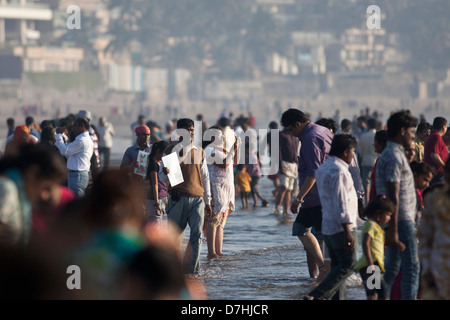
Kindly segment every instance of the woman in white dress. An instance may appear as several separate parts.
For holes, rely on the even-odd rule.
[[[235,210],[235,191],[233,165],[237,165],[238,157],[239,143],[235,135],[233,144],[228,153],[224,146],[225,144],[221,127],[217,126],[213,126],[207,131],[209,136],[211,136],[211,143],[206,146],[205,151],[212,193],[212,215],[205,215],[206,233],[208,248],[208,258],[212,259],[223,255],[222,251],[223,237],[223,231],[228,215]]]

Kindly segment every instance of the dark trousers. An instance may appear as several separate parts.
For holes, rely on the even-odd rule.
[[[344,231],[333,235],[323,235],[326,244],[328,249],[331,260],[331,269],[329,273],[323,281],[309,295],[317,299],[322,299],[345,300],[346,296],[346,288],[345,281],[353,272],[353,267],[357,260],[357,241],[358,237],[356,230],[352,232],[355,242],[353,249],[349,249],[346,245],[344,238]]]

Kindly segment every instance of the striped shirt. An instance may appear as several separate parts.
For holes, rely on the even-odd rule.
[[[399,194],[398,220],[407,220],[414,221],[416,214],[416,201],[417,201],[413,174],[407,159],[405,155],[405,151],[403,147],[396,143],[388,141],[385,149],[379,158],[379,159],[376,169],[376,191],[377,195],[383,194],[387,196],[387,182],[399,183],[400,187]]]

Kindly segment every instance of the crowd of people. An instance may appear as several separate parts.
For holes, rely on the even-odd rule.
[[[445,117],[436,117],[430,125],[422,116],[419,120],[406,110],[391,113],[386,125],[382,123],[376,113],[363,115],[354,119],[319,118],[314,123],[309,115],[293,107],[281,113],[278,149],[273,148],[273,131],[265,136],[257,136],[254,116],[241,116],[233,121],[229,114],[222,114],[211,127],[199,114],[195,120],[202,122],[202,145],[194,143],[197,127],[191,118],[172,119],[165,123],[165,133],[158,124],[141,116],[131,125],[132,137],[131,146],[125,150],[119,166],[114,169],[110,160],[114,127],[103,116],[95,126],[91,114],[87,109],[58,120],[44,120],[38,126],[32,117],[27,117],[24,125],[15,126],[14,119],[7,119],[8,131],[5,149],[0,162],[0,242],[2,262],[0,269],[1,296],[11,295],[32,298],[133,299],[205,299],[208,295],[198,277],[202,242],[207,241],[208,260],[223,257],[224,228],[228,218],[236,209],[236,200],[240,198],[242,211],[252,207],[269,207],[269,202],[259,191],[259,181],[263,177],[261,158],[263,153],[277,160],[277,172],[267,176],[273,183],[274,215],[296,214],[291,234],[299,238],[305,250],[310,277],[317,280],[317,285],[304,299],[345,299],[345,281],[353,272],[361,275],[368,299],[450,299],[450,279],[448,260],[450,229],[450,162],[448,158],[450,135]],[[83,291],[66,290],[66,268],[73,265],[81,267]],[[36,271],[25,276],[20,292],[8,275],[26,273],[26,264],[32,264]],[[183,180],[172,183],[176,167],[168,158],[175,153]],[[189,239],[183,248],[182,236],[189,224]],[[267,150],[258,150],[262,138],[268,141]],[[278,130],[278,121],[271,121],[269,129]],[[358,244],[362,245],[362,256],[358,257]],[[356,231],[363,223],[360,240]]]

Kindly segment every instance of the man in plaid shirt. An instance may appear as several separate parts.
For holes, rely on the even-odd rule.
[[[388,120],[388,140],[387,145],[379,159],[376,169],[376,191],[377,195],[383,194],[393,201],[396,209],[389,224],[386,234],[385,272],[384,279],[389,291],[401,267],[402,272],[402,281],[401,285],[402,299],[414,300],[417,294],[419,282],[419,266],[417,238],[415,227],[416,205],[416,194],[413,174],[405,154],[405,149],[415,138],[415,128],[417,124],[417,119],[413,117],[409,111],[404,110],[394,113]]]

